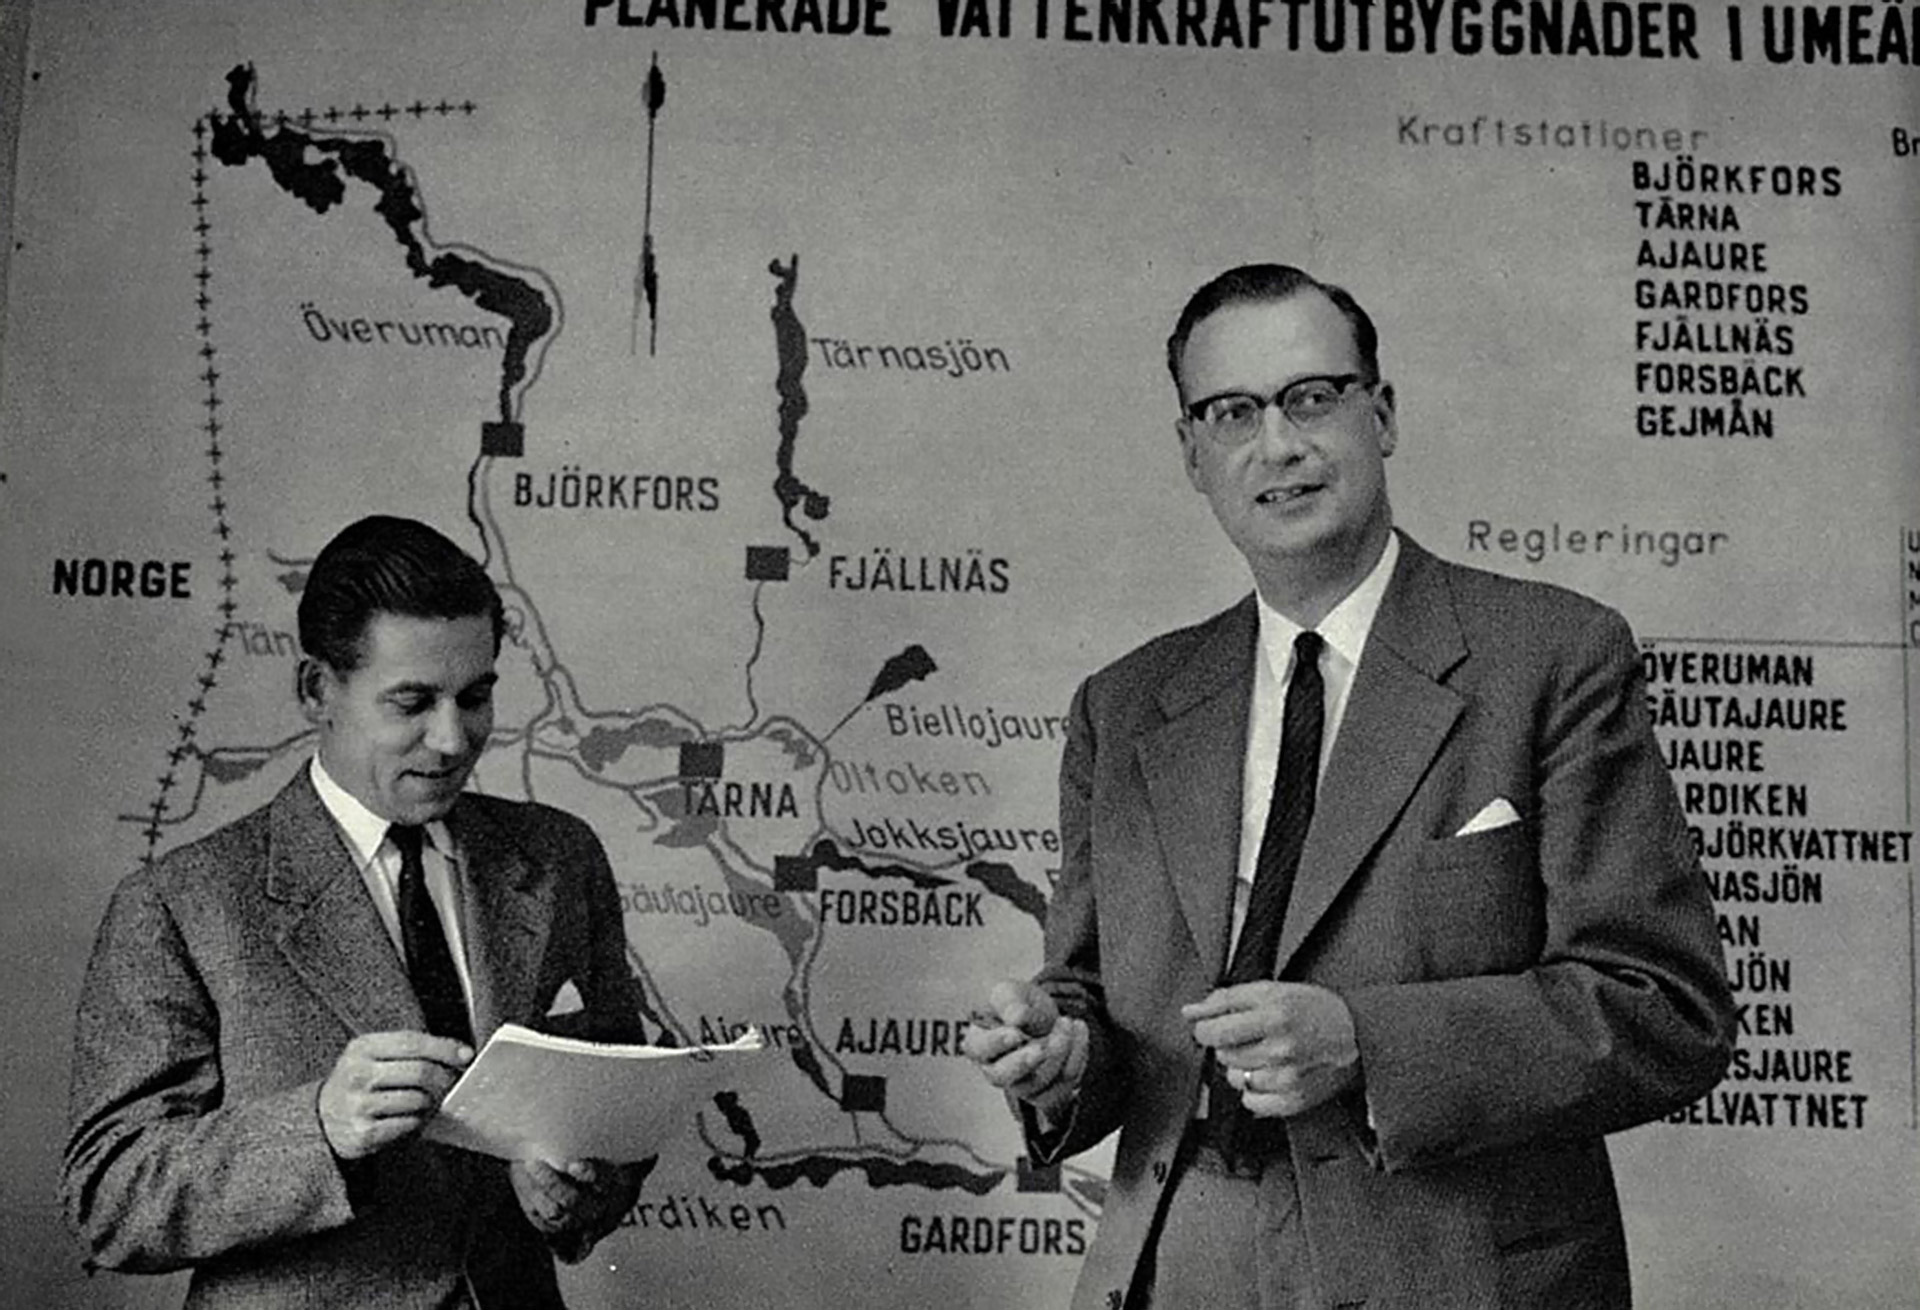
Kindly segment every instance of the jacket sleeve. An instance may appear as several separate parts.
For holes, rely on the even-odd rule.
[[[1345,995],[1355,1021],[1368,1109],[1382,1167],[1393,1170],[1546,1139],[1589,1138],[1644,1123],[1700,1095],[1721,1076],[1731,1049],[1733,1010],[1712,909],[1686,824],[1653,737],[1633,637],[1620,616],[1606,610],[1564,643],[1538,721],[1531,838],[1545,928],[1536,964],[1515,972],[1361,987]]]
[[[1063,1013],[1086,1020],[1090,1039],[1089,1057],[1075,1101],[1059,1123],[1042,1128],[1033,1112],[1022,1107],[1020,1117],[1031,1157],[1046,1164],[1090,1148],[1117,1129],[1126,1117],[1129,1099],[1125,1072],[1117,1048],[1121,1036],[1108,1019],[1103,989],[1090,823],[1096,742],[1084,684],[1074,695],[1059,783],[1062,862],[1047,908],[1044,967],[1035,980],[1050,993]]]
[[[574,967],[573,979],[582,996],[582,1035],[596,1041],[645,1042],[651,1039],[641,1018],[647,1009],[629,958],[621,901],[605,850],[590,828],[581,822],[579,855],[568,863],[580,881],[575,891],[586,907],[586,952]],[[601,1239],[618,1227],[637,1199],[643,1182],[655,1166],[657,1156],[644,1161],[606,1166],[595,1188],[599,1195],[590,1217],[580,1225],[545,1238],[552,1253],[567,1264],[582,1262]]]
[[[228,1101],[222,1082],[217,1009],[160,890],[152,878],[140,873],[122,885],[107,908],[86,973],[76,1018],[68,1138],[62,1162],[61,1190],[66,1212],[97,1265],[143,1273],[178,1269],[225,1253],[339,1227],[354,1217],[347,1186],[322,1133],[317,1111],[318,1081],[241,1102]]]
[[[573,1034],[600,1041],[645,1042],[652,1039],[642,1020],[649,1012],[629,958],[622,905],[607,855],[600,841],[585,824],[575,820],[579,830],[579,845],[569,864],[577,880],[572,891],[586,907],[586,949],[582,958],[572,963],[572,975],[582,1000],[581,1020],[586,1030]]]

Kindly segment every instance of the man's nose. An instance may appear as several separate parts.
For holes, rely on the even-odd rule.
[[[442,755],[457,755],[463,753],[466,747],[466,740],[458,707],[452,700],[445,700],[436,704],[428,716],[426,743],[429,748]]]
[[[1261,410],[1261,427],[1254,439],[1257,454],[1266,459],[1281,461],[1297,457],[1305,448],[1304,433],[1285,414],[1277,401],[1271,401]]]

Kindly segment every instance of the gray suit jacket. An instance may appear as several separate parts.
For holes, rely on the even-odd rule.
[[[63,1193],[68,1213],[99,1266],[135,1271],[194,1270],[189,1307],[439,1307],[470,1278],[510,1309],[560,1306],[550,1251],[521,1214],[502,1162],[413,1140],[382,1150],[343,1175],[318,1124],[317,1091],[348,1039],[359,1033],[425,1027],[405,971],[344,843],[303,769],[269,804],[127,878],[114,894],[99,931],[78,1009]],[[627,962],[620,905],[603,849],[584,823],[552,808],[464,794],[446,819],[472,875],[466,927],[478,1041],[507,1020],[538,1026],[564,983],[575,983],[596,1036],[640,1037],[640,999]]]
[[[1649,1120],[1699,1095],[1721,1075],[1730,1048],[1732,1009],[1713,918],[1688,831],[1650,730],[1635,643],[1617,613],[1563,590],[1445,564],[1405,538],[1328,760],[1279,948],[1278,977],[1328,986],[1345,997],[1355,1020],[1365,1089],[1289,1120],[1289,1137],[1321,1305],[1373,1307],[1620,1306],[1630,1299],[1622,1227],[1602,1135]],[[1076,696],[1061,776],[1063,865],[1049,912],[1044,986],[1093,1029],[1092,1061],[1063,1141],[1029,1141],[1044,1158],[1072,1154],[1120,1129],[1111,1187],[1074,1303],[1082,1310],[1119,1310],[1164,1197],[1175,1148],[1196,1106],[1203,1058],[1177,1008],[1210,992],[1225,970],[1257,618],[1251,598],[1208,622],[1155,639],[1089,679]],[[1509,801],[1521,822],[1462,836],[1459,830],[1496,797]]]

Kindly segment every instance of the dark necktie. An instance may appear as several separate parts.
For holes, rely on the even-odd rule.
[[[425,884],[422,856],[423,829],[417,825],[391,825],[387,834],[401,854],[398,912],[404,952],[412,985],[431,1033],[457,1039],[470,1045],[473,1039],[465,999],[444,930]]]
[[[1281,929],[1314,808],[1324,715],[1324,689],[1318,661],[1324,639],[1308,630],[1295,639],[1293,669],[1285,699],[1281,744],[1272,793],[1243,926],[1223,986],[1268,979],[1273,975]],[[1254,1129],[1255,1121],[1242,1104],[1238,1091],[1226,1084],[1222,1067],[1211,1063],[1209,1117],[1217,1144],[1229,1158]]]

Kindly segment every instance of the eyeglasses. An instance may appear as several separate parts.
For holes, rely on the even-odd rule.
[[[1339,409],[1357,382],[1369,391],[1376,383],[1364,382],[1360,374],[1306,376],[1295,380],[1268,398],[1244,392],[1227,392],[1207,397],[1187,407],[1187,418],[1216,442],[1229,446],[1243,444],[1261,432],[1266,408],[1277,405],[1283,415],[1296,428],[1309,431],[1323,423]]]

